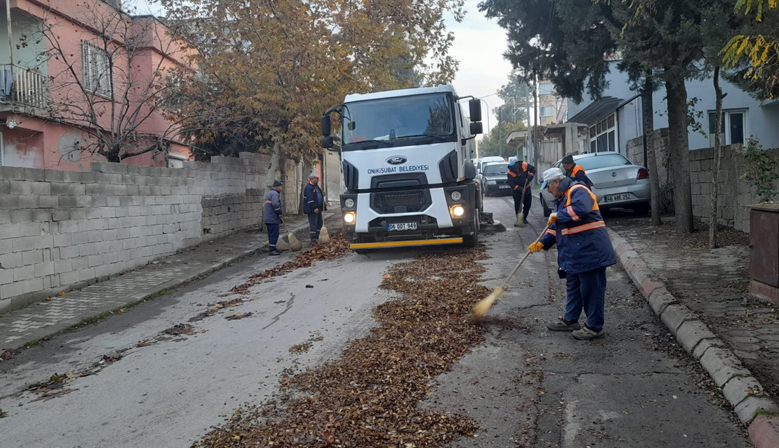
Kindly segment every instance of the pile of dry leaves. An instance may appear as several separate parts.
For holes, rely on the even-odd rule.
[[[288,377],[281,384],[289,394],[279,402],[273,402],[258,409],[239,411],[222,427],[214,430],[194,446],[205,447],[273,446],[278,447],[440,447],[463,435],[471,435],[479,428],[470,418],[441,411],[420,409],[417,405],[429,395],[434,378],[446,371],[474,345],[482,342],[484,330],[469,319],[470,306],[491,292],[477,283],[483,267],[475,261],[484,257],[483,249],[442,249],[413,261],[393,266],[385,275],[381,287],[401,293],[401,298],[385,303],[374,310],[379,325],[363,339],[353,342],[344,352],[340,359],[315,370]]]
[[[250,288],[264,280],[269,278],[286,274],[298,268],[310,267],[315,261],[330,260],[341,258],[347,254],[350,250],[348,241],[339,233],[331,237],[330,243],[324,244],[318,244],[299,254],[292,260],[252,276],[246,283],[233,287],[231,291],[240,294],[248,294]]]

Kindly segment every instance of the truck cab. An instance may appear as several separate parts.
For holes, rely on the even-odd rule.
[[[475,135],[482,132],[480,101],[475,99],[468,100],[468,116],[464,111],[461,99],[450,84],[439,86],[347,95],[343,103],[329,109],[322,116],[322,145],[329,150],[333,147],[332,122],[331,115],[337,115],[343,176],[346,191],[340,198],[345,230],[352,248],[360,251],[380,248],[456,244],[477,245],[482,207],[479,186],[475,180],[476,170],[471,160],[475,157]]]

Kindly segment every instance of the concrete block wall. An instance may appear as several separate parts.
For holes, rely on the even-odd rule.
[[[243,153],[240,158],[213,157],[212,163],[186,162],[183,169],[134,166],[108,163],[92,163],[91,172],[73,172],[7,167],[0,167],[0,311],[21,306],[41,298],[141,266],[159,257],[172,254],[181,249],[262,222],[262,196],[268,185],[269,156]]]
[[[752,187],[744,177],[745,171],[742,145],[725,145],[722,149],[721,169],[718,175],[718,219],[719,223],[749,233],[749,223],[750,205],[758,202]],[[694,217],[705,222],[709,221],[713,171],[715,164],[715,156],[714,147],[690,151],[690,172],[693,213]],[[650,146],[657,150],[658,160],[665,160],[667,152],[667,129],[654,131]],[[628,141],[626,154],[634,163],[643,164],[643,141],[641,137]],[[660,173],[661,187],[670,183],[667,167],[663,166]],[[774,155],[779,155],[779,150],[770,150]]]

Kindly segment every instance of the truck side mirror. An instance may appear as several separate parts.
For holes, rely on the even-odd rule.
[[[483,134],[483,124],[480,122],[473,122],[471,123],[470,124],[470,131],[471,135]]]
[[[321,144],[323,148],[328,148],[328,149],[333,147],[333,138],[330,136],[323,136],[321,139]]]
[[[469,108],[470,120],[473,122],[479,122],[482,120],[481,107],[481,99],[473,99],[469,101]]]
[[[328,114],[321,116],[321,128],[322,136],[325,137],[329,137],[331,134],[331,118],[329,114]],[[332,142],[331,145],[332,147]]]

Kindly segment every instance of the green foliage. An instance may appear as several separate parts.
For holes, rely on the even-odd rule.
[[[501,122],[487,133],[479,144],[479,153],[480,157],[495,156],[500,156],[506,158],[517,155],[515,150],[511,149],[505,142],[510,133],[517,130],[525,130],[526,126],[522,123]]]
[[[744,176],[755,190],[760,202],[766,202],[773,201],[779,194],[776,183],[779,178],[779,157],[776,156],[764,150],[757,139],[749,137],[747,146],[744,157],[744,168],[747,170]]]

